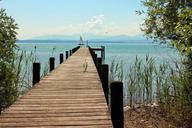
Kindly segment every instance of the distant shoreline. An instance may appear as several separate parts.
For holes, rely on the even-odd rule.
[[[16,43],[77,43],[80,41],[76,40],[17,40]],[[142,43],[140,44],[147,43],[152,43],[152,41],[148,40],[124,40],[120,41],[122,40],[117,41],[113,41],[107,40],[109,41],[105,40],[89,40],[89,43]]]

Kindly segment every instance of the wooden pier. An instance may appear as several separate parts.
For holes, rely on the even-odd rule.
[[[113,127],[112,125],[111,116],[108,108],[103,90],[101,81],[92,57],[88,48],[80,48],[71,56],[54,70],[51,72],[38,83],[33,86],[33,88],[20,98],[4,112],[0,116],[0,127],[4,128],[11,127],[9,128],[18,127],[18,128],[27,127],[33,128],[40,127],[55,128],[59,127],[76,128],[107,128]],[[87,63],[87,69],[85,72],[83,65]]]

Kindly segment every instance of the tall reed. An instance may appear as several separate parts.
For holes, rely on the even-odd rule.
[[[134,62],[130,65],[127,65],[120,60],[112,60],[110,70],[110,80],[122,80],[127,89],[128,101],[128,105],[132,108],[136,106],[151,105],[155,102],[159,107],[162,111],[162,114],[167,117],[172,119],[178,126],[183,126],[188,123],[192,118],[192,97],[191,99],[192,94],[191,81],[189,81],[188,76],[189,76],[187,71],[185,71],[185,67],[182,63],[182,60],[180,61],[165,62],[157,63],[155,59],[146,55],[145,59],[140,59],[136,57]]]
[[[37,48],[36,46],[33,48],[35,49],[30,52],[27,52],[20,49],[17,49],[16,53],[16,57],[14,61],[14,62],[16,66],[16,71],[15,71],[17,75],[18,81],[18,82],[20,85],[20,94],[23,94],[24,92],[32,87],[32,73],[33,67],[32,67],[34,62],[38,62],[39,60],[38,56],[37,55]],[[42,70],[41,77],[42,79],[48,72],[48,63],[45,63]]]

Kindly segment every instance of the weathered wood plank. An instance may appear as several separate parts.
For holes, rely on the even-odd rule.
[[[92,112],[88,113],[65,113],[67,112],[63,113],[59,112],[60,113],[43,113],[45,114],[39,113],[32,113],[28,114],[16,113],[3,114],[2,113],[1,118],[7,117],[12,118],[32,118],[36,117],[34,118],[43,117],[41,118],[46,117],[80,117],[84,116],[82,117],[87,116],[89,117],[94,116],[103,116],[103,113]]]
[[[38,83],[28,92],[19,99],[3,113],[0,117],[0,127],[4,128],[15,127],[26,127],[35,128],[40,127],[55,128],[59,127],[78,128],[111,128],[112,126],[108,108],[106,103],[99,76],[88,49],[82,48],[75,53],[71,56],[63,63],[50,73]],[[83,72],[83,65],[85,61],[89,64],[86,72]]]
[[[47,122],[29,122],[31,121],[25,122],[14,122],[4,123],[0,123],[0,127],[4,127],[6,126],[11,127],[15,127],[34,126],[32,127],[36,126],[38,127],[41,126],[51,126],[49,125],[54,126],[83,126],[81,127],[88,125],[109,125],[112,123],[108,120],[93,120],[77,121],[51,121],[51,120]]]

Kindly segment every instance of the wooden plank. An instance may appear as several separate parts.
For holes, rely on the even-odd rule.
[[[67,126],[67,128],[83,128],[81,127],[86,128],[111,128],[111,125],[86,125],[82,126]],[[38,128],[46,128],[44,127],[49,128],[60,128],[63,126],[39,126]],[[38,127],[18,127],[21,128],[36,128]],[[12,128],[11,126],[10,128]]]
[[[54,126],[83,126],[81,127],[88,125],[109,125],[112,123],[108,120],[93,120],[77,121],[51,121],[51,120],[47,122],[29,122],[31,121],[25,122],[14,122],[4,123],[0,123],[0,127],[17,127],[34,126],[32,127],[37,126],[35,127],[44,126],[51,126],[49,125]]]
[[[13,127],[26,127],[35,128],[40,127],[55,128],[59,127],[80,128],[111,128],[112,126],[108,107],[107,106],[102,88],[100,79],[88,49],[86,48],[81,48],[71,56],[63,63],[50,73],[38,83],[29,91],[19,99],[3,113],[0,117],[0,127],[4,128]],[[83,65],[85,61],[89,64],[86,72],[83,72]]]
[[[43,113],[45,114],[39,113],[33,113],[27,114],[15,113],[3,114],[2,113],[1,118],[7,117],[12,118],[32,118],[36,117],[34,118],[43,117],[41,118],[46,117],[72,117],[70,116],[75,117],[80,117],[84,116],[82,117],[87,116],[89,117],[94,116],[103,116],[103,113],[92,112],[88,113],[63,113],[59,112],[61,113]]]

